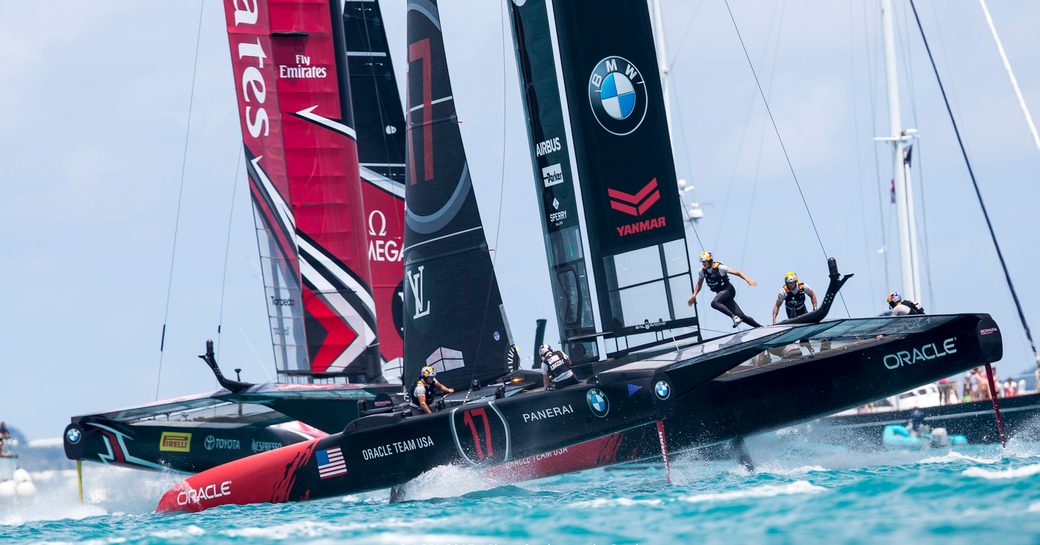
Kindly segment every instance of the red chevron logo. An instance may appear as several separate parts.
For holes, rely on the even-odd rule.
[[[641,216],[653,205],[661,199],[656,177],[634,195],[617,190],[608,188],[608,195],[610,199],[610,205],[612,209],[633,216]]]

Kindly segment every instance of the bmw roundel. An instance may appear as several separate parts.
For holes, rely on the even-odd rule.
[[[609,56],[598,62],[590,76],[588,90],[590,105],[597,121],[604,130],[619,136],[627,135],[635,131],[644,120],[648,107],[646,87],[639,69],[625,58],[617,56]]]
[[[586,398],[589,406],[594,415],[601,418],[606,416],[609,411],[609,401],[605,393],[595,387],[587,392]]]
[[[666,381],[662,380],[656,383],[654,389],[655,394],[659,399],[664,400],[669,399],[671,392],[670,384]]]
[[[79,429],[74,427],[70,427],[66,432],[66,440],[69,442],[67,443],[75,445],[81,440],[81,433]]]

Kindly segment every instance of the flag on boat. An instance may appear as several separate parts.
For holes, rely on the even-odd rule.
[[[318,450],[315,455],[318,465],[319,478],[324,479],[347,474],[345,462],[340,447]]]

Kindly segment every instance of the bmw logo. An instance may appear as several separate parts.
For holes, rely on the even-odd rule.
[[[656,396],[661,400],[665,400],[669,398],[671,393],[671,389],[669,383],[663,380],[656,382],[654,387],[654,391]]]
[[[597,121],[605,131],[620,136],[628,135],[638,129],[645,117],[648,103],[646,87],[639,69],[625,58],[611,55],[598,62],[590,76],[588,90],[590,105]]]
[[[609,411],[609,401],[605,393],[598,389],[594,388],[587,392],[586,398],[590,408],[594,415],[601,418],[606,416]]]
[[[73,445],[78,444],[82,437],[81,432],[78,428],[69,428],[66,432],[66,439],[68,443]]]

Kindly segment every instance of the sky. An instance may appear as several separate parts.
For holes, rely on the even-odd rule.
[[[252,382],[273,379],[273,367],[253,223],[241,160],[241,141],[222,6],[218,1],[46,3],[0,0],[0,160],[5,198],[0,200],[5,318],[0,343],[4,348],[0,416],[32,438],[58,437],[71,416],[215,389],[213,378],[197,358],[209,337],[218,341],[220,362]],[[673,138],[678,177],[689,180],[705,215],[695,229],[706,247],[762,284],[738,289],[738,300],[747,313],[764,321],[787,270],[823,290],[826,283],[825,253],[837,258],[842,271],[855,272],[832,316],[869,316],[883,311],[887,292],[900,290],[893,205],[888,202],[890,152],[872,139],[889,133],[880,57],[879,9],[876,0],[731,1],[733,13],[773,112],[780,138],[769,123],[752,74],[722,0],[663,0]],[[528,146],[504,6],[498,2],[445,0],[441,8],[449,66],[469,162],[514,339],[529,352],[536,318],[554,317]],[[908,4],[896,0],[904,125],[920,130],[913,172],[926,273],[921,301],[929,312],[987,312],[1001,325],[1006,346],[999,373],[1031,372],[1033,363],[919,37],[907,16]],[[1040,286],[1030,281],[1040,264],[1032,221],[1040,194],[1040,160],[976,1],[919,0],[919,10],[1029,323],[1040,324]],[[989,5],[1028,105],[1040,115],[1040,49],[1036,45],[1040,3],[1008,0]],[[404,80],[404,2],[382,2],[400,85]],[[726,318],[701,305],[702,320],[708,336],[730,332]],[[781,139],[806,197],[803,206],[780,146]],[[688,231],[692,256],[702,249]],[[559,337],[551,318],[548,339]]]

